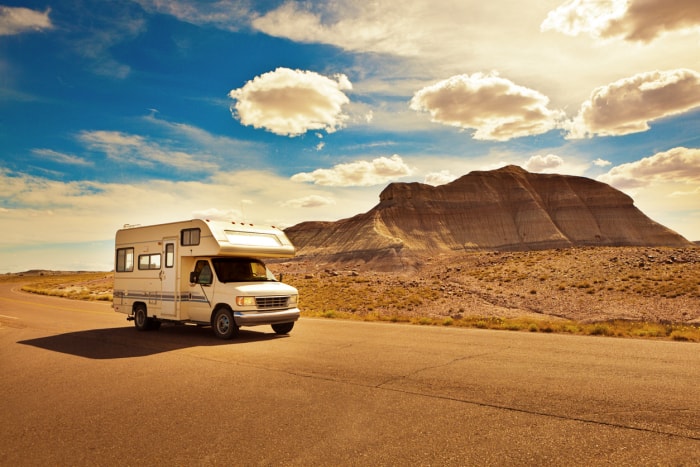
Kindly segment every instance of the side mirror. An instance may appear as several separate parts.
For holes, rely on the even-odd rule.
[[[191,284],[193,284],[197,283],[198,279],[198,277],[197,273],[193,271],[194,272],[190,272],[189,280]]]

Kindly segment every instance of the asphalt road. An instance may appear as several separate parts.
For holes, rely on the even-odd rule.
[[[560,465],[700,465],[700,344],[367,323],[302,318],[289,336],[275,336],[269,327],[247,329],[234,341],[217,341],[210,329],[187,326],[163,326],[160,331],[139,333],[106,303],[83,303],[20,293],[0,283],[0,465]]]

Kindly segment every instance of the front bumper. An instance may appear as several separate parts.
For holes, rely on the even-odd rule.
[[[300,311],[297,307],[292,309],[273,311],[245,311],[247,312],[233,311],[234,319],[237,326],[247,326],[264,325],[291,322],[297,321],[300,316]]]

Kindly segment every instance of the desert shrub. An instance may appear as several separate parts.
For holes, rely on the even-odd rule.
[[[687,342],[696,342],[700,341],[700,329],[690,330],[686,330],[680,329],[682,330],[676,330],[672,331],[669,337],[674,341]]]
[[[589,333],[591,335],[596,335],[609,336],[613,334],[612,330],[610,328],[607,324],[598,323],[593,326]]]
[[[525,324],[520,322],[507,320],[501,324],[501,328],[505,330],[514,331],[519,331],[528,327]]]

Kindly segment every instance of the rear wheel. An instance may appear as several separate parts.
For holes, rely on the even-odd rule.
[[[135,326],[138,331],[146,331],[150,329],[150,321],[147,315],[147,311],[145,305],[139,304],[134,307],[134,322]]]
[[[230,339],[238,334],[238,327],[235,323],[231,310],[225,307],[221,307],[215,311],[212,323],[213,329],[216,336],[221,339]]]
[[[283,323],[271,324],[272,328],[276,334],[287,334],[292,330],[294,326],[294,322],[290,322],[288,323]]]
[[[161,322],[153,318],[149,318],[147,315],[147,310],[145,305],[141,304],[137,304],[134,308],[134,320],[135,326],[138,331],[142,331],[159,330]]]

